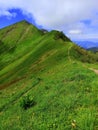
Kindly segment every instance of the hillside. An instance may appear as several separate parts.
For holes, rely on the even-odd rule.
[[[45,32],[36,28],[36,27],[25,21],[20,22],[0,30],[0,130],[34,130],[69,130],[73,129],[86,130],[98,130],[98,98],[97,94],[98,90],[98,74],[93,70],[98,69],[98,58],[96,55],[81,48],[76,45],[68,38],[61,32],[54,30],[50,32]]]

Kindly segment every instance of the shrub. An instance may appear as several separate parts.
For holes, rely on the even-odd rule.
[[[62,39],[64,41],[70,41],[70,39],[66,37],[64,33],[61,31],[62,32],[57,31],[54,38],[55,40]]]
[[[26,110],[31,107],[35,105],[37,103],[33,100],[35,99],[31,99],[30,96],[27,96],[23,97],[23,98],[20,104],[20,106],[25,110]]]

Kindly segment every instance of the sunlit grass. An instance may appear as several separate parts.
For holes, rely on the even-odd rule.
[[[21,40],[20,44],[18,44],[16,49],[12,53],[6,53],[0,56],[2,63],[5,63],[0,72],[0,86],[4,86],[7,85],[5,89],[0,90],[0,130],[97,130],[98,128],[98,118],[97,120],[98,114],[98,75],[88,68],[93,68],[93,67],[97,69],[97,63],[81,62],[81,58],[85,55],[85,53],[80,55],[73,47],[73,43],[70,41],[64,41],[61,39],[57,40],[53,37],[59,33],[54,31],[44,35],[41,34],[41,32],[30,26],[30,31],[24,36],[23,41]],[[23,103],[25,97],[29,97],[29,101],[25,98],[26,103],[31,102],[33,98],[34,105],[29,104],[30,106],[25,109],[21,106],[21,102]],[[18,28],[15,33],[16,35],[14,40],[16,41],[19,32]],[[5,42],[9,41],[11,37],[5,37]],[[19,25],[20,29],[24,29],[23,25]],[[36,33],[32,35],[32,31],[35,31]],[[26,24],[27,29],[28,28],[29,24]],[[6,28],[2,31],[6,32]],[[12,45],[13,38],[10,44]]]

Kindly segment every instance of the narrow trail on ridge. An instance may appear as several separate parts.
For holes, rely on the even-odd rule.
[[[87,67],[84,63],[82,65],[83,67],[92,71],[98,75],[98,69],[91,68]],[[74,62],[71,58],[70,53],[70,51],[72,47],[72,44],[68,49],[68,57],[69,61],[73,63]],[[75,62],[76,62],[76,61],[75,60]]]
[[[68,49],[68,58],[71,63],[72,61],[72,60],[70,56],[70,51],[72,47],[72,44]]]
[[[98,75],[98,70],[96,69],[87,67],[84,63],[82,65],[83,67],[88,69],[92,71]]]
[[[88,68],[93,71],[98,75],[98,70],[93,68]]]

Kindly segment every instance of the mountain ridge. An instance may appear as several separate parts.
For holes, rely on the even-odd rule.
[[[0,30],[0,129],[3,130],[23,130],[31,129],[38,130],[69,130],[73,129],[72,123],[75,123],[76,129],[80,128],[86,130],[97,130],[98,126],[98,122],[97,117],[98,113],[97,108],[98,108],[97,99],[98,77],[97,73],[98,65],[98,56],[93,53],[89,52],[73,43],[69,38],[65,36],[63,32],[61,32],[54,30],[50,32],[38,29],[32,25],[24,22],[20,22],[9,27]]]
[[[95,58],[93,54],[91,54],[82,48],[79,47],[74,44],[70,39],[65,36],[63,32],[58,32],[60,31],[53,30],[50,32],[44,34],[42,30],[37,29],[36,27],[31,24],[27,24],[29,23],[25,21],[20,21],[22,22],[19,22],[1,30],[0,33],[1,38],[0,38],[2,46],[0,46],[1,54],[1,69],[4,69],[2,70],[1,71],[1,75],[3,71],[5,72],[7,64],[9,67],[11,63],[12,67],[15,63],[16,64],[20,67],[21,59],[26,65],[28,60],[29,65],[38,60],[38,61],[43,59],[44,55],[49,55],[45,60],[52,54],[50,53],[53,49],[53,57],[51,57],[51,60],[55,59],[54,60],[56,63],[56,59],[55,58],[60,56],[61,60],[62,58],[63,60],[64,56],[68,59],[69,55],[69,53],[71,58],[76,60],[76,59],[81,61],[82,59],[84,63],[85,62],[91,62],[96,59]],[[31,60],[30,62],[29,58],[26,59],[27,56],[28,58],[31,54],[32,56]],[[47,65],[49,64],[50,66],[49,62]],[[20,69],[22,67],[21,65]],[[69,52],[70,49],[70,54]],[[7,34],[5,33],[7,32]],[[4,54],[3,52],[4,50]],[[21,54],[20,52],[21,50]],[[6,34],[6,37],[5,35]],[[87,60],[84,60],[85,59]],[[23,63],[22,64],[23,66]]]

